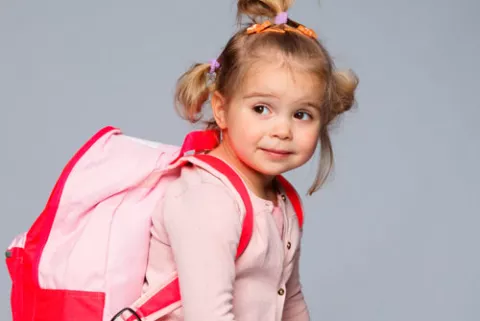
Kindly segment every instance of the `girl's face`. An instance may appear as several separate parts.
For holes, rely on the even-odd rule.
[[[243,82],[234,93],[227,105],[217,92],[212,99],[212,106],[216,112],[217,123],[223,131],[226,142],[240,161],[258,173],[268,176],[275,176],[296,168],[306,163],[312,156],[318,143],[320,126],[320,104],[322,100],[323,86],[315,75],[295,68],[293,64],[284,64],[284,59],[280,61],[272,62],[263,60],[253,65],[247,73]]]

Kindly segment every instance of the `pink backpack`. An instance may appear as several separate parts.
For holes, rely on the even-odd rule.
[[[195,131],[188,134],[180,147],[142,140],[124,135],[119,129],[105,126],[84,144],[67,164],[60,176],[43,211],[28,231],[16,237],[6,251],[6,261],[12,282],[11,303],[13,321],[106,321],[115,320],[138,321],[154,321],[168,314],[181,305],[180,291],[176,275],[166,282],[143,292],[149,247],[152,211],[165,191],[166,186],[176,175],[162,175],[175,170],[189,162],[210,171],[218,171],[226,177],[244,203],[245,217],[237,254],[237,259],[246,248],[252,234],[253,220],[252,205],[245,185],[233,169],[219,159],[198,152],[213,149],[218,143],[218,136],[212,131]],[[303,218],[301,203],[296,190],[280,175],[279,180],[296,211],[301,226]]]

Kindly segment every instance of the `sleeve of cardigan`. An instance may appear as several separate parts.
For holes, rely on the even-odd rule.
[[[237,205],[233,197],[224,186],[207,183],[203,183],[188,187],[178,195],[166,196],[163,202],[163,210],[164,226],[169,238],[179,277],[180,292],[182,297],[185,321],[205,320],[214,321],[232,321],[236,319],[233,313],[233,292],[235,277],[235,257],[242,226],[242,218]]]

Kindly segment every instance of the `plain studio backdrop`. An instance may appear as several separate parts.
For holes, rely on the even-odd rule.
[[[333,129],[332,135],[336,159],[335,174],[321,191],[304,199],[307,214],[301,268],[304,290],[313,321],[480,321],[480,217],[479,185],[480,129],[479,76],[480,70],[480,2],[473,0],[403,0],[298,0],[290,12],[292,18],[314,29],[335,58],[338,67],[353,69],[360,77],[357,108],[343,117]],[[179,145],[191,126],[176,116],[173,106],[173,91],[176,79],[194,62],[205,62],[217,56],[235,29],[235,2],[231,0],[187,1],[62,1],[58,0],[26,1],[0,0],[0,102],[1,114],[0,201],[1,205],[0,244],[5,249],[14,236],[28,229],[42,209],[62,168],[73,154],[92,134],[105,125],[116,125],[130,135]],[[9,305],[10,280],[4,263],[0,271],[0,320],[11,320]],[[315,173],[316,161],[287,175],[302,194],[306,193]]]

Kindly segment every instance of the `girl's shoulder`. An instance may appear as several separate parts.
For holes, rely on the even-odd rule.
[[[184,166],[172,177],[165,189],[162,200],[158,205],[158,210],[154,211],[153,219],[154,225],[160,227],[168,234],[175,233],[184,233],[187,226],[195,226],[205,232],[207,230],[214,230],[211,235],[215,235],[220,230],[232,232],[233,237],[239,237],[242,229],[242,223],[244,218],[245,212],[243,204],[237,198],[234,191],[224,184],[222,180],[206,170],[195,166]],[[215,222],[213,227],[211,222]]]
[[[181,198],[185,201],[200,203],[210,203],[219,206],[223,205],[228,206],[234,205],[238,210],[238,203],[239,199],[234,190],[225,183],[225,178],[217,174],[214,174],[200,167],[192,165],[186,165],[179,169],[175,176],[168,184],[165,190],[164,200]]]

